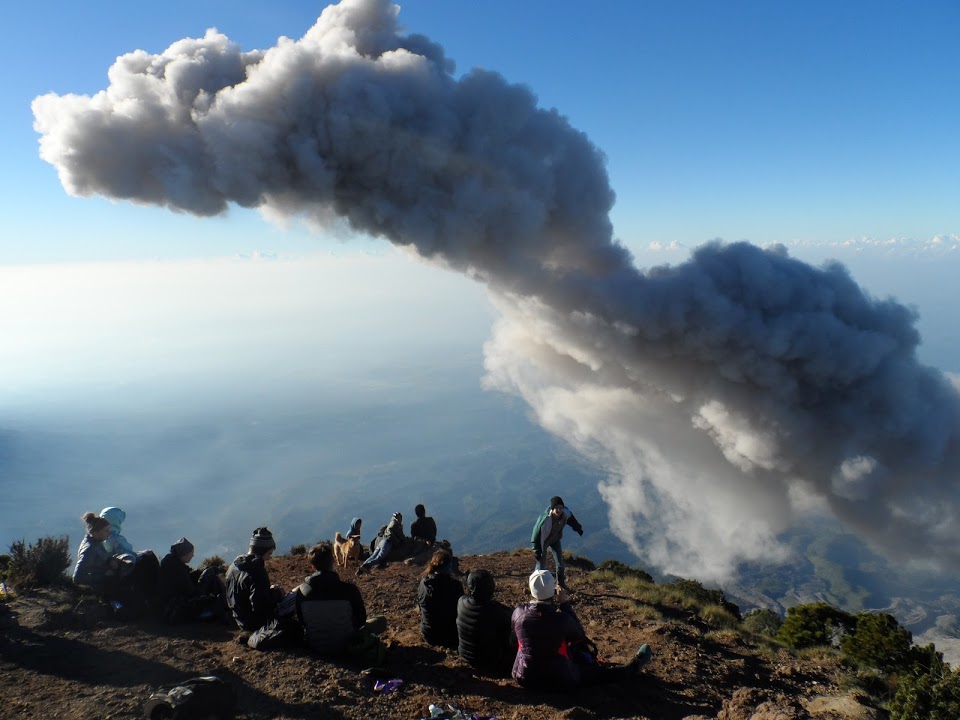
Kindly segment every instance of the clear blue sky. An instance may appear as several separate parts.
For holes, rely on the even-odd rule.
[[[617,235],[633,248],[674,241],[690,246],[711,239],[832,243],[860,237],[925,239],[960,232],[957,169],[960,164],[955,38],[960,24],[960,6],[952,2],[771,3],[767,2],[607,2],[588,9],[583,3],[492,1],[472,3],[413,0],[402,4],[401,22],[441,44],[462,72],[479,65],[532,88],[546,107],[556,107],[608,154],[611,182],[619,198],[613,215]],[[106,70],[118,55],[140,48],[156,54],[178,39],[199,36],[212,25],[246,49],[271,47],[281,34],[297,39],[312,25],[324,3],[173,1],[160,6],[108,1],[95,3],[17,3],[6,10],[8,32],[0,90],[5,172],[2,177],[3,217],[0,263],[18,262],[228,254],[253,250],[302,252],[305,235],[279,232],[245,211],[204,223],[162,211],[67,197],[57,182],[54,169],[39,159],[29,102],[43,92],[92,94],[106,86]]]

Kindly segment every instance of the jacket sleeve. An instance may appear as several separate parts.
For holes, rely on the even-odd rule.
[[[531,545],[535,552],[542,552],[541,541],[541,529],[549,513],[549,510],[540,515],[533,529],[531,536]]]
[[[349,584],[348,587],[353,589],[348,591],[348,598],[351,606],[353,623],[354,629],[360,629],[367,622],[367,616],[364,603],[360,591],[355,585]]]
[[[580,535],[584,534],[583,533],[583,529],[581,525],[577,520],[572,512],[567,520],[567,524],[576,532]]]
[[[256,577],[251,574],[249,579],[251,586],[249,595],[251,608],[253,612],[256,616],[269,618],[273,613],[275,604],[274,597],[270,587],[269,579],[265,571],[261,568]]]

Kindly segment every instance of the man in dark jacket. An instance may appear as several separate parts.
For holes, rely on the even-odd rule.
[[[160,563],[157,584],[157,606],[162,618],[169,623],[200,621],[222,622],[226,615],[226,595],[224,585],[215,568],[209,567],[203,570],[193,570],[188,566],[194,556],[194,546],[184,537],[171,546],[170,551]]]
[[[544,551],[549,549],[554,558],[556,569],[556,578],[560,588],[569,593],[566,581],[561,542],[564,527],[568,525],[582,537],[584,530],[573,514],[565,505],[563,499],[557,495],[550,499],[550,504],[539,517],[533,529],[531,540],[536,562],[536,569],[540,569]]]
[[[517,650],[516,642],[511,642],[511,609],[493,599],[496,587],[494,578],[489,571],[481,569],[469,572],[467,579],[467,594],[459,599],[457,611],[457,626],[459,641],[458,651],[461,658],[473,667],[483,672],[502,677],[509,675]]]
[[[256,529],[251,537],[248,554],[237,557],[228,569],[226,577],[227,603],[238,626],[245,630],[254,632],[273,620],[277,603],[284,596],[281,589],[272,588],[264,563],[273,555],[276,545],[271,532],[265,527]]]
[[[314,546],[307,555],[314,571],[296,590],[296,613],[305,633],[307,643],[312,650],[323,655],[339,655],[343,653],[349,640],[357,631],[378,634],[386,630],[386,619],[380,616],[368,620],[365,606],[360,592],[356,585],[341,580],[334,568],[334,554],[332,545],[328,540]]]
[[[534,602],[516,608],[512,615],[513,631],[518,643],[518,651],[511,675],[522,687],[556,691],[567,690],[583,685],[593,685],[615,681],[624,681],[635,676],[652,655],[647,645],[643,644],[629,664],[623,665],[588,663],[582,664],[571,659],[571,647],[587,640],[584,630],[572,607],[562,592],[557,596],[554,577],[548,570],[534,570],[529,579],[529,586]]]
[[[416,519],[411,526],[410,533],[411,538],[415,540],[420,540],[431,545],[436,542],[437,528],[435,521],[432,517],[426,516],[424,504],[417,504],[415,508]]]

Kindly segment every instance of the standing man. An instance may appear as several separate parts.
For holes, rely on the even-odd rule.
[[[582,537],[583,529],[570,509],[566,507],[562,498],[554,495],[550,500],[550,504],[540,516],[535,524],[531,538],[531,542],[536,560],[536,569],[541,569],[544,549],[549,549],[554,558],[556,569],[556,579],[560,588],[569,593],[565,578],[565,573],[561,542],[564,527],[569,524],[572,529]]]

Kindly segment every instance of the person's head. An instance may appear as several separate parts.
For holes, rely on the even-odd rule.
[[[110,525],[118,529],[119,529],[125,519],[126,515],[124,511],[117,507],[105,507],[100,513],[100,517],[106,519]]]
[[[552,573],[548,570],[536,570],[530,575],[528,583],[531,595],[536,601],[548,601],[554,598],[556,591],[556,581]]]
[[[399,512],[395,512],[392,516],[392,520],[398,523],[402,523],[403,517],[402,519],[402,514]]]
[[[417,518],[425,517],[425,508],[423,504],[417,504],[415,507],[415,514]]]
[[[249,552],[266,560],[271,557],[276,547],[276,543],[270,530],[265,527],[261,527],[255,529],[252,535],[249,546]]]
[[[99,516],[92,512],[87,512],[81,517],[86,526],[86,533],[93,539],[102,541],[108,537],[110,532],[110,522],[105,518]]]
[[[550,506],[551,512],[554,516],[558,516],[562,514],[565,506],[563,499],[559,496],[553,496],[550,500]]]
[[[311,548],[308,552],[308,558],[311,565],[315,570],[326,572],[334,570],[334,552],[332,543],[329,541],[322,541]]]
[[[467,593],[478,602],[489,602],[493,598],[496,587],[495,579],[490,572],[484,569],[470,571],[467,577]]]
[[[362,522],[361,518],[357,517],[352,520],[350,528],[350,534],[359,534],[361,530]]]
[[[170,552],[179,560],[185,564],[189,564],[193,559],[195,552],[194,546],[189,540],[182,536],[178,541],[171,545]]]
[[[438,572],[450,573],[453,568],[453,556],[450,550],[442,547],[435,552],[428,562],[422,575],[425,576]]]

